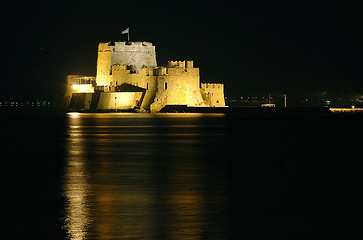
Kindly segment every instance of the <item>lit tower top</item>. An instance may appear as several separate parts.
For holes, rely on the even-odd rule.
[[[116,64],[123,65],[135,65],[137,73],[140,69],[146,67],[157,67],[155,47],[152,43],[148,42],[115,42],[113,46],[110,41],[107,43],[100,43],[98,48],[97,71],[97,81],[96,79],[98,85],[108,85],[111,80],[110,74],[112,66]]]
[[[138,72],[139,68],[147,67],[157,67],[155,47],[149,42],[115,42],[115,46],[111,46],[111,66],[115,64],[126,65],[135,65]]]

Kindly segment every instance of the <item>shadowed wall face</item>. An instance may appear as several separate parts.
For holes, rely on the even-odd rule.
[[[141,99],[143,95],[143,92],[108,92],[104,93],[101,93],[97,109],[107,109],[111,110],[112,109],[119,110],[132,109],[135,107],[139,107],[141,102]]]

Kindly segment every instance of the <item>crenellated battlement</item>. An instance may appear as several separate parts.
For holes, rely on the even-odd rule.
[[[208,89],[218,88],[218,89],[222,88],[223,90],[224,84],[218,83],[201,83],[201,88]]]
[[[154,45],[150,42],[144,42],[132,41],[134,42],[128,41],[130,42],[115,42],[114,46],[152,46]]]
[[[200,79],[199,68],[195,67],[192,60],[185,61],[176,60],[168,61],[166,66],[157,66],[155,46],[150,42],[104,42],[98,44],[97,73],[96,78],[90,77],[73,75],[67,77],[67,92],[65,98],[69,105],[74,93],[75,99],[84,98],[78,108],[83,109],[95,108],[105,110],[109,109],[134,108],[146,109],[152,112],[157,112],[167,105],[181,105],[207,107],[218,107],[225,106],[223,84],[217,83],[204,83],[200,84]],[[101,97],[98,95],[103,92]]]
[[[218,83],[201,83],[201,90],[204,95],[204,96],[210,104],[211,107],[223,107],[225,106],[224,91],[224,84]]]
[[[153,44],[149,42],[115,42],[115,44],[111,46],[112,53],[113,52],[127,51],[140,52],[147,52],[145,53],[155,52],[155,46],[151,45]]]
[[[159,67],[156,73],[159,76],[165,75],[176,76],[199,76],[199,68],[194,68],[193,65],[193,61],[168,61],[167,67],[163,66]],[[190,67],[185,67],[186,65]]]
[[[168,61],[167,67],[170,68],[193,68],[193,61]]]
[[[185,61],[168,61],[167,67],[170,68],[185,68]]]

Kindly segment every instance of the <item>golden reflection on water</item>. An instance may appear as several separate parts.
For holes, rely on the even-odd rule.
[[[84,154],[84,148],[82,136],[81,134],[73,132],[73,128],[69,128],[68,151],[68,160],[65,178],[65,192],[67,203],[65,225],[67,231],[70,239],[77,240],[86,239],[87,229],[90,223],[89,203],[87,198],[89,193],[89,185],[87,181],[87,177],[86,160]],[[79,121],[78,114],[70,114],[70,125],[79,125]]]
[[[168,125],[172,130],[161,133],[153,131],[152,123],[148,124],[155,116],[147,115],[111,114],[110,116],[118,121],[122,118],[146,118],[142,122],[133,126],[125,125],[121,121],[111,127],[105,119],[110,115],[104,114],[97,115],[87,114],[69,114],[68,141],[68,161],[65,178],[65,194],[67,201],[65,226],[67,230],[69,239],[75,240],[86,239],[202,239],[203,232],[208,231],[206,224],[206,208],[203,204],[201,169],[197,162],[199,152],[185,147],[197,143],[199,134],[197,125],[186,125],[182,122]],[[171,118],[199,118],[198,114],[175,115],[171,113]],[[85,123],[88,118],[94,121]],[[174,160],[176,158],[182,159],[182,161]],[[165,127],[157,125],[159,129]],[[142,144],[141,148],[137,147]]]
[[[188,174],[178,174],[171,176],[170,183],[175,186],[171,188],[167,197],[168,213],[169,213],[167,226],[169,239],[200,239],[204,227],[204,221],[203,217],[204,213],[202,207],[202,198],[201,194],[198,190],[201,184],[198,177],[200,175],[196,166],[178,166],[188,171]],[[190,163],[190,165],[195,165],[195,163]],[[191,184],[184,184],[189,183]]]
[[[194,191],[190,191],[179,191],[170,196],[169,199],[170,208],[172,216],[168,225],[169,231],[169,239],[200,239],[204,226],[203,219],[201,219],[203,214],[202,210],[200,193]]]

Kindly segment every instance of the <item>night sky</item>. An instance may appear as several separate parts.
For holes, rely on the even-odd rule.
[[[130,37],[132,41],[148,41],[153,43],[156,47],[158,65],[166,65],[168,60],[194,60],[194,65],[200,68],[201,82],[220,82],[225,84],[225,96],[232,98],[243,96],[266,95],[270,92],[276,94],[286,93],[290,96],[314,95],[327,90],[344,92],[348,89],[354,89],[362,92],[363,83],[362,76],[363,5],[361,1],[354,3],[347,1],[258,1],[212,2],[205,4],[185,1],[163,2],[150,1],[146,3],[131,1],[113,3],[103,2],[99,4],[89,3],[78,3],[68,4],[48,2],[44,4],[38,3],[13,3],[1,3],[0,18],[1,25],[2,61],[1,67],[2,75],[0,93],[1,100],[43,99],[56,100],[62,96],[64,89],[65,75],[70,74],[96,75],[97,43],[104,41],[126,41],[126,35],[121,35],[121,31],[130,26]]]

